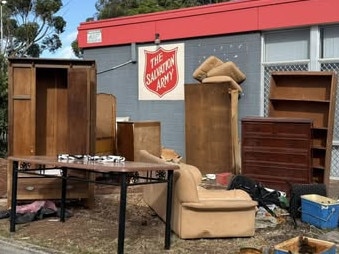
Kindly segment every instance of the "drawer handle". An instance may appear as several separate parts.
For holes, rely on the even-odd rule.
[[[27,186],[25,189],[28,191],[32,191],[36,188],[33,186]]]
[[[74,186],[72,185],[67,185],[66,189],[69,190],[74,189]]]

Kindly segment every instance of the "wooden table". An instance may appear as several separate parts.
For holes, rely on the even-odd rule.
[[[86,178],[82,178],[71,176],[67,174],[68,169],[77,170],[84,172],[88,172],[90,175],[95,174],[100,174],[113,173],[120,178],[118,183],[112,185],[120,185],[120,208],[119,212],[118,245],[117,253],[124,253],[125,224],[127,187],[130,186],[146,184],[153,184],[167,182],[167,203],[166,214],[165,237],[165,249],[170,249],[171,222],[172,202],[173,170],[180,168],[176,165],[151,163],[133,162],[113,162],[89,160],[63,160],[50,156],[12,156],[7,158],[13,166],[12,175],[12,190],[11,205],[10,228],[10,232],[15,232],[15,225],[17,197],[18,173],[22,172],[26,174],[32,174],[47,177],[59,177],[62,179],[61,202],[60,212],[61,211],[60,221],[65,222],[65,209],[67,181],[71,179],[73,180],[86,181],[100,184],[100,181],[95,181],[93,177]],[[48,174],[48,170],[54,170],[58,168],[61,172],[60,176]]]

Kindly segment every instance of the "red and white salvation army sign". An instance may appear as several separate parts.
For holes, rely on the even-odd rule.
[[[183,96],[180,96],[181,90],[183,91],[183,78],[184,73],[179,71],[183,64],[182,54],[181,50],[177,44],[166,48],[164,46],[158,47],[153,46],[149,47],[139,48],[139,99],[144,100],[160,99],[179,100],[183,99]],[[182,88],[178,87],[182,85]]]
[[[145,63],[144,84],[147,89],[161,97],[175,88],[178,82],[177,60],[177,48],[170,50],[166,50],[160,47],[154,52],[144,50],[145,56]]]

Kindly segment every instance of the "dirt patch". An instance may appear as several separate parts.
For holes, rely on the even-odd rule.
[[[130,187],[128,192],[125,239],[125,253],[184,253],[200,253],[209,254],[230,253],[239,253],[240,248],[253,247],[258,249],[273,246],[288,239],[301,235],[314,238],[319,238],[327,232],[298,221],[298,227],[294,228],[293,222],[289,216],[279,216],[278,222],[272,222],[269,216],[266,221],[256,219],[256,232],[253,237],[241,238],[207,239],[183,240],[172,234],[170,250],[164,250],[164,236],[165,226],[163,222],[143,201],[140,187]],[[15,233],[9,233],[9,219],[0,219],[0,236],[25,243],[34,244],[69,254],[101,254],[116,253],[117,247],[119,200],[119,192],[117,188],[100,185],[96,187],[95,204],[93,209],[85,209],[79,201],[67,202],[67,208],[74,215],[67,219],[65,223],[58,222],[58,218],[47,218],[29,223],[18,225]],[[330,195],[338,195],[339,184],[335,182],[330,187]],[[7,200],[3,198],[0,202],[0,210],[7,209]],[[229,223],[222,222],[226,228]]]
[[[7,188],[7,160],[0,158],[0,198],[2,198],[6,196]]]
[[[64,223],[59,222],[56,218],[47,218],[29,223],[17,225],[17,232],[9,234],[9,219],[0,219],[0,235],[12,239],[39,245],[71,254],[75,253],[80,254],[89,253],[98,254],[115,253],[117,246],[119,194],[112,188],[110,192],[114,194],[96,194],[94,208],[89,210],[82,207],[80,202],[68,202],[68,208],[74,215]],[[178,238],[173,233],[171,240],[171,250],[164,250],[164,224],[144,202],[138,188],[129,191],[126,218],[126,226],[125,253],[239,253],[240,248],[247,247],[259,248],[272,246],[290,238],[301,235],[316,238],[325,232],[298,221],[298,227],[295,229],[291,220],[288,216],[281,216],[278,224],[266,224],[266,228],[257,229],[254,237],[242,238],[212,239],[183,240]],[[5,209],[5,202],[2,202],[0,207]],[[224,227],[228,226],[225,220]],[[108,192],[107,189],[100,192]]]

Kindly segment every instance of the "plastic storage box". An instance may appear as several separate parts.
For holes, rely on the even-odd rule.
[[[336,247],[334,243],[307,237],[295,237],[278,244],[274,246],[274,254],[287,254],[294,253],[292,254],[303,253],[326,254],[335,254],[336,252]],[[303,252],[307,250],[310,252]]]
[[[315,194],[310,194],[306,195],[301,195],[301,219],[302,221],[310,224],[322,229],[332,229],[338,227],[339,211],[339,204],[336,200],[319,195]]]

